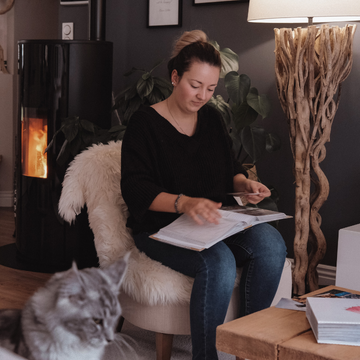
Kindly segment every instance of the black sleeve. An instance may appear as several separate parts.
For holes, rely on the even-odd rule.
[[[121,163],[121,189],[124,200],[127,205],[130,212],[137,222],[140,222],[156,196],[162,192],[167,190],[160,186],[154,181],[156,169],[156,140],[152,134],[153,130],[150,123],[149,114],[144,111],[137,111],[130,120],[124,135],[122,146]]]

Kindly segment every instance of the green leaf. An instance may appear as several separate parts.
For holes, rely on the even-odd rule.
[[[231,108],[227,102],[225,102],[221,95],[217,95],[216,97],[211,97],[208,103],[211,106],[218,110],[221,114],[227,126],[229,126],[231,122],[232,118]]]
[[[169,90],[172,89],[172,85],[171,85],[170,81],[167,80],[167,79],[159,77],[153,77],[155,84],[159,86],[159,87],[163,87],[169,89]]]
[[[217,51],[220,51],[220,47],[218,43],[215,41],[214,40],[210,40],[209,43],[214,46]]]
[[[86,120],[80,120],[80,125],[81,123],[82,128],[90,132],[95,133],[95,128],[94,123],[91,122]]]
[[[159,88],[154,86],[153,90],[147,97],[148,100],[150,105],[156,104],[157,103],[163,100],[164,100],[164,96],[160,89]]]
[[[221,78],[225,78],[226,74],[232,71],[233,71],[237,72],[239,68],[238,59],[239,61],[238,55],[228,48],[226,48],[220,51],[221,62],[222,64],[221,68],[220,77]]]
[[[112,127],[108,130],[111,133],[115,133],[120,131],[124,131],[126,128],[126,126],[124,125],[116,125]]]
[[[122,140],[125,133],[125,130],[121,131],[120,130],[116,137],[115,139],[116,141],[121,140]]]
[[[153,89],[154,85],[154,81],[152,76],[150,76],[145,80],[142,78],[139,79],[137,83],[137,92],[141,99],[142,99],[150,94]]]
[[[271,110],[271,103],[267,96],[265,94],[259,95],[257,89],[253,88],[251,88],[249,93],[248,93],[246,98],[247,102],[255,111],[261,115],[263,119],[267,117],[269,114]]]
[[[81,139],[83,143],[83,146],[86,147],[90,146],[93,142],[94,137],[94,133],[89,132],[87,131],[83,131],[81,134]]]
[[[246,97],[250,89],[251,83],[250,79],[247,75],[243,74],[239,75],[237,72],[233,71],[228,73],[225,77],[225,86],[227,90],[228,94],[230,98],[235,104],[239,105],[246,100]]]
[[[241,135],[241,141],[243,146],[245,150],[249,155],[252,159],[255,164],[263,155],[266,150],[266,131],[262,128],[255,127],[251,127],[247,126],[242,130]]]
[[[225,78],[226,74],[232,71],[238,71],[239,66],[238,61],[238,55],[228,48],[221,50],[219,44],[215,41],[209,41],[220,54],[222,66],[221,67],[220,78]]]
[[[251,125],[257,118],[258,117],[258,113],[251,107],[246,103],[248,102],[242,102],[241,105],[235,105],[232,107],[233,115],[233,120],[237,130],[240,131],[247,126]]]
[[[149,72],[144,73],[141,77],[142,79],[146,81],[151,75]]]
[[[77,136],[79,129],[79,120],[77,119],[74,121],[69,123],[68,121],[67,124],[62,127],[62,131],[64,134],[67,141],[69,142],[73,141],[76,136]]]

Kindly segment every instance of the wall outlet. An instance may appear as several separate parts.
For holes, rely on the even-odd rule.
[[[74,25],[72,22],[68,22],[66,23],[62,23],[62,39],[65,40],[73,40],[74,38]]]

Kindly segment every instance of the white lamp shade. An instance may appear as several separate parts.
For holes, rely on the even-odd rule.
[[[307,23],[309,17],[313,18],[313,22],[328,22],[351,21],[360,21],[360,0],[250,0],[249,5],[248,18],[248,22],[278,23]]]

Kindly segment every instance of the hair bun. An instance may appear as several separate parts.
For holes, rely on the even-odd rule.
[[[201,30],[194,30],[192,31],[185,31],[181,36],[175,43],[171,57],[172,58],[176,57],[184,47],[191,44],[191,43],[200,42],[208,42],[208,38],[206,34]]]

